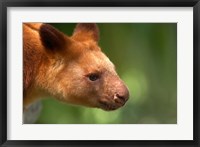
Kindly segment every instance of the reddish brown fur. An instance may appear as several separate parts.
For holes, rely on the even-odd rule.
[[[23,27],[23,43],[23,65],[23,86],[24,96],[26,96],[26,90],[31,87],[31,84],[33,84],[33,81],[39,65],[41,61],[42,53],[42,47],[43,49],[41,42],[36,38],[40,37],[38,35],[38,30],[40,26],[38,23],[37,27],[35,24],[24,24]],[[32,45],[33,43],[34,45],[34,46]],[[25,41],[28,40],[30,41]]]
[[[124,104],[128,98],[128,90],[116,73],[114,66],[106,56],[101,51],[100,47],[98,46],[99,32],[98,28],[96,24],[78,24],[73,34],[70,38],[51,26],[46,24],[34,23],[27,23],[23,25],[23,48],[24,52],[23,54],[24,58],[23,81],[24,85],[23,89],[24,97],[24,105],[25,107],[29,105],[40,97],[52,96],[62,101],[92,107],[99,107],[106,110],[112,110],[116,109]],[[92,81],[88,79],[89,75],[93,73],[98,74],[100,78],[96,81]]]

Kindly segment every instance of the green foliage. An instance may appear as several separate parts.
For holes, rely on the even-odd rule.
[[[127,85],[130,91],[130,98],[125,106],[117,110],[111,112],[107,112],[100,109],[89,108],[78,106],[74,106],[62,103],[52,99],[43,100],[43,110],[37,123],[64,124],[153,124],[172,124],[177,123],[177,25],[174,23],[133,23],[135,24],[127,23],[102,23],[98,25],[100,29],[100,40],[99,45],[106,54],[115,65],[118,73]],[[72,34],[75,24],[52,24],[57,28],[70,36]]]

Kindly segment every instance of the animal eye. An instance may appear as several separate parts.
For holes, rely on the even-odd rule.
[[[97,74],[92,74],[88,75],[88,77],[90,81],[95,81],[99,79],[101,77]]]

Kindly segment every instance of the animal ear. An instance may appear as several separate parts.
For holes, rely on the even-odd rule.
[[[99,38],[99,30],[98,26],[94,23],[81,23],[77,24],[73,34],[73,38],[79,40],[92,40],[96,42],[98,42]]]
[[[63,48],[64,48],[64,47],[68,41],[69,39],[61,32],[52,26],[48,24],[42,24],[39,31],[40,37],[42,43],[47,49],[52,50],[59,50]]]

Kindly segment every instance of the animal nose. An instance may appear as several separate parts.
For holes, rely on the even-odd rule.
[[[122,86],[124,87],[120,88],[114,96],[114,99],[116,103],[126,104],[124,103],[127,101],[129,97],[129,92],[126,86]]]

